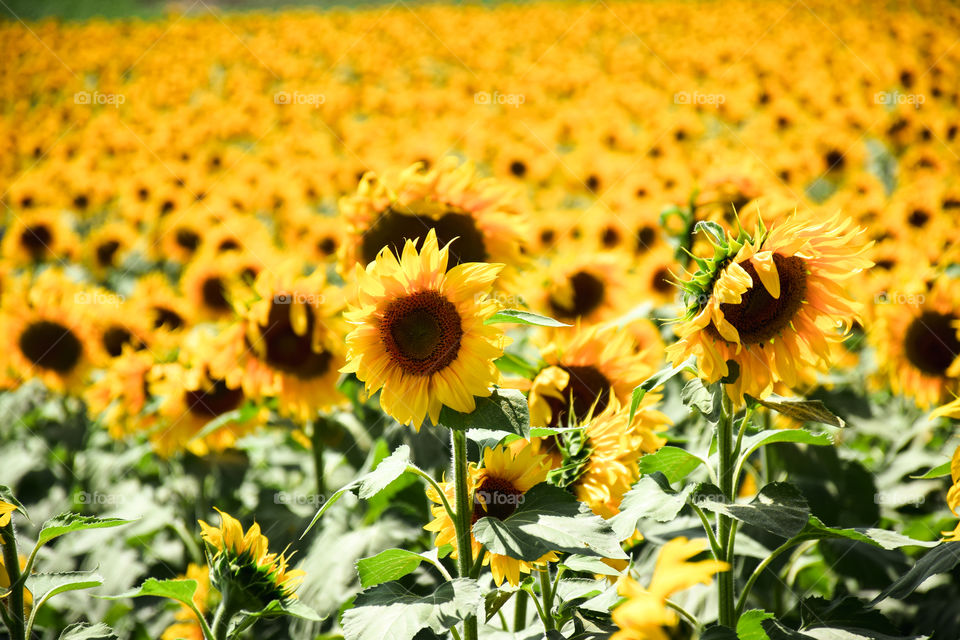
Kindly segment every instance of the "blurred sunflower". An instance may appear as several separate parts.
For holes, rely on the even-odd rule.
[[[0,333],[8,341],[0,356],[3,369],[22,381],[38,378],[50,389],[70,393],[81,389],[91,368],[97,347],[88,307],[76,303],[90,295],[57,270],[46,270],[30,283],[27,275],[13,282],[10,290],[4,292],[0,313]]]
[[[257,611],[273,601],[283,602],[298,598],[295,592],[306,572],[288,568],[289,559],[284,554],[269,553],[269,540],[261,534],[259,525],[255,522],[245,534],[238,520],[216,508],[221,520],[220,527],[213,527],[200,519],[201,537],[214,555],[208,557],[211,584],[222,593],[230,592],[232,597],[240,596],[240,602],[245,602],[244,608],[250,611]]]
[[[56,210],[45,209],[23,212],[18,215],[11,213],[0,246],[3,257],[12,264],[18,266],[31,265],[43,262],[56,262],[70,259],[79,242],[64,214]]]
[[[103,280],[110,271],[119,267],[123,264],[137,240],[137,228],[125,222],[118,221],[102,225],[91,231],[83,243],[83,257],[84,263],[97,279]]]
[[[465,263],[487,262],[504,264],[510,272],[523,262],[522,248],[525,237],[525,219],[514,203],[509,188],[489,179],[480,179],[471,163],[460,164],[455,157],[447,156],[427,171],[422,163],[416,163],[399,174],[394,185],[389,186],[371,172],[364,175],[355,194],[339,200],[341,215],[348,228],[341,249],[341,268],[346,273],[357,263],[365,265],[375,260],[385,246],[399,254],[407,240],[423,241],[430,229],[434,230],[439,244],[450,246],[449,268]]]
[[[820,223],[798,216],[767,231],[761,223],[752,239],[742,231],[737,239],[727,238],[719,242],[713,259],[696,258],[699,270],[682,286],[688,311],[675,331],[680,340],[667,348],[667,358],[676,364],[695,354],[702,377],[711,383],[729,376],[728,360],[739,364],[739,376],[726,387],[736,402],[743,402],[744,393],[758,397],[767,393],[775,382],[782,381],[790,388],[797,384],[804,369],[827,370],[831,359],[830,341],[842,340],[845,334],[836,330],[839,323],[847,330],[859,307],[850,299],[840,283],[873,264],[862,255],[868,247],[859,239],[863,231],[837,215]]]
[[[627,600],[612,610],[613,623],[620,629],[611,636],[611,640],[671,640],[669,629],[677,625],[679,620],[676,612],[667,606],[667,599],[675,593],[698,584],[710,585],[714,574],[731,569],[727,563],[715,560],[689,561],[707,548],[705,539],[688,540],[682,536],[668,541],[660,550],[649,586],[645,588],[629,576],[622,578],[618,586],[618,593]]]
[[[574,243],[564,247],[542,274],[542,292],[537,307],[549,316],[568,322],[579,320],[586,324],[593,324],[612,319],[627,310],[632,301],[632,297],[624,294],[631,289],[632,281],[628,275],[627,266],[631,262],[627,257],[609,253],[581,252]]]
[[[344,401],[336,387],[344,361],[343,337],[345,332],[341,315],[344,304],[341,291],[327,283],[323,270],[317,269],[305,276],[301,262],[295,260],[286,262],[271,270],[262,272],[253,283],[252,290],[244,296],[234,295],[234,307],[238,320],[223,330],[216,340],[216,354],[212,360],[212,371],[230,386],[242,389],[247,397],[259,399],[276,398],[279,413],[305,421],[314,418],[316,414]]]
[[[508,339],[499,327],[485,325],[484,321],[496,312],[498,305],[488,294],[503,265],[464,262],[448,270],[449,247],[439,248],[436,233],[430,230],[419,253],[413,241],[407,241],[400,258],[386,247],[366,269],[356,268],[358,304],[344,315],[355,327],[347,337],[347,364],[341,371],[356,373],[370,395],[381,390],[380,403],[384,411],[403,424],[412,424],[419,429],[426,415],[437,425],[442,405],[460,412],[472,412],[475,408],[475,396],[490,396],[492,385],[501,379],[493,360],[502,355]]]
[[[471,526],[483,517],[491,517],[502,520],[510,516],[522,503],[524,494],[537,484],[545,481],[548,471],[547,458],[534,452],[529,446],[485,448],[482,467],[471,462],[468,472],[468,492],[473,508]],[[483,566],[489,565],[495,582],[499,586],[505,579],[513,586],[519,585],[521,573],[529,574],[535,566],[557,561],[558,557],[554,551],[546,554],[533,563],[485,551],[483,559]],[[431,508],[434,520],[426,525],[425,529],[436,533],[435,546],[440,547],[449,544],[454,547],[450,557],[457,558],[458,554],[455,525],[448,515],[436,490],[428,486],[427,495],[433,504]],[[453,503],[455,487],[453,482],[441,482],[440,486],[449,502]],[[481,551],[482,546],[471,534],[472,552],[475,559]]]
[[[232,252],[225,254],[214,254],[210,252],[201,252],[185,269],[179,282],[185,297],[191,305],[198,320],[221,320],[231,318],[235,309],[230,297],[236,283],[252,283],[264,268],[262,261],[252,254]]]
[[[875,346],[878,356],[878,381],[889,385],[894,392],[911,396],[921,407],[926,408],[947,400],[951,393],[957,391],[960,377],[960,296],[960,281],[944,276],[937,277],[930,288],[923,282],[907,283],[879,297],[874,307],[877,318],[874,329],[867,337]]]
[[[144,275],[138,279],[129,300],[133,312],[148,319],[155,333],[155,337],[161,334],[179,334],[193,325],[195,318],[194,309],[188,300],[178,293],[163,273],[153,272]]]

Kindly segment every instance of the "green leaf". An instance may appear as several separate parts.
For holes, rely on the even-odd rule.
[[[702,231],[708,235],[711,242],[714,246],[728,247],[728,242],[723,227],[716,222],[700,220],[694,225],[693,232]]]
[[[491,552],[533,562],[552,550],[577,554],[613,558],[628,558],[619,545],[619,540],[608,523],[594,514],[566,490],[541,482],[523,495],[523,501],[514,513],[502,521],[492,517],[481,518],[473,526],[473,533],[477,540]]]
[[[737,624],[737,637],[741,640],[814,640],[808,635],[788,628],[779,623],[772,614],[756,609],[745,612],[740,618]]]
[[[37,548],[58,537],[72,532],[86,530],[121,526],[134,521],[118,518],[102,518],[67,512],[56,516],[44,522],[38,536]]]
[[[485,616],[484,621],[487,622],[501,609],[506,602],[518,592],[518,588],[499,588],[487,593],[484,597],[484,610]]]
[[[934,575],[950,571],[960,563],[960,542],[943,542],[928,552],[921,558],[913,564],[909,571],[884,590],[871,603],[871,607],[890,597],[902,599],[910,594],[928,578]]]
[[[571,555],[563,559],[561,565],[569,570],[579,572],[600,575],[615,576],[619,576],[624,573],[615,569],[604,562],[602,558],[578,555]]]
[[[261,408],[259,405],[253,402],[248,402],[236,409],[221,414],[204,425],[202,429],[193,436],[190,441],[201,440],[220,429],[234,423],[241,423],[249,421],[255,418]]]
[[[120,594],[99,597],[106,599],[120,599],[150,596],[162,597],[174,600],[195,609],[193,598],[199,583],[193,579],[170,579],[160,580],[153,578],[148,578],[139,587]]]
[[[640,520],[651,519],[658,522],[667,522],[673,520],[687,503],[687,498],[694,491],[695,485],[689,485],[680,492],[673,491],[665,476],[658,472],[652,475],[642,477],[624,496],[620,506],[620,512],[609,521],[620,540],[628,539],[637,530]]]
[[[468,413],[461,413],[444,406],[440,415],[440,424],[450,429],[461,430],[475,429],[502,430],[528,438],[530,433],[530,424],[529,409],[526,397],[518,390],[497,388],[488,398],[477,397],[475,411]]]
[[[484,321],[485,325],[504,323],[512,323],[537,326],[552,327],[569,327],[570,325],[551,318],[527,311],[515,309],[506,309],[500,311]]]
[[[727,627],[717,625],[706,629],[700,637],[700,640],[738,640],[737,632]]]
[[[357,569],[363,589],[385,582],[398,579],[414,571],[422,562],[426,561],[435,565],[439,562],[436,548],[426,553],[420,554],[403,549],[388,549],[374,556],[361,559],[357,562]]]
[[[516,375],[526,379],[531,380],[537,375],[539,368],[536,364],[530,362],[518,355],[510,352],[506,352],[501,357],[496,359],[494,363],[500,371],[507,374]]]
[[[803,530],[810,516],[809,507],[805,498],[793,485],[786,483],[771,483],[762,488],[756,497],[748,505],[725,502],[721,490],[713,484],[703,484],[698,486],[697,492],[690,501],[705,509],[724,514],[746,523],[789,539]]]
[[[803,633],[805,638],[810,638],[814,640],[929,640],[929,636],[905,636],[899,635],[893,636],[888,634],[866,629],[846,627],[815,627],[806,629],[805,628]]]
[[[910,476],[911,479],[932,479],[951,475],[951,462],[947,460],[947,462],[932,468],[922,475],[918,476]]]
[[[115,637],[115,635],[110,627],[103,623],[98,623],[91,625],[84,623],[77,623],[66,627],[59,637],[59,640],[90,640]]]
[[[284,601],[275,601],[280,611],[289,616],[313,622],[323,622],[326,618],[304,603],[299,599],[289,599]]]
[[[934,547],[941,543],[935,541],[921,541],[888,530],[873,528],[835,528],[824,525],[816,516],[810,516],[809,521],[797,537],[804,539],[847,539],[862,542],[888,550],[909,546]]]
[[[33,627],[36,615],[45,602],[56,595],[69,591],[86,589],[100,586],[103,582],[103,577],[94,571],[75,571],[71,572],[51,573],[34,573],[26,578],[26,587],[33,596],[34,604],[26,624],[27,636],[30,636],[29,630]]]
[[[374,470],[344,486],[329,497],[319,509],[300,537],[302,540],[325,512],[345,494],[353,488],[359,485],[360,489],[358,493],[361,498],[367,499],[377,494],[391,484],[394,480],[407,471],[411,465],[409,461],[410,451],[408,445],[401,445],[389,456],[380,461]]]
[[[706,386],[700,378],[694,378],[685,385],[681,392],[681,400],[686,406],[695,408],[712,424],[717,424],[721,418],[723,393],[721,384],[717,383]]]
[[[629,416],[629,421],[632,423],[633,418],[639,405],[646,393],[653,390],[662,385],[685,370],[687,370],[695,374],[696,370],[695,366],[696,360],[695,356],[692,356],[675,367],[667,367],[659,371],[636,387],[632,393]]]
[[[467,616],[477,614],[483,603],[481,591],[476,581],[465,579],[457,579],[440,585],[431,595],[417,596],[395,582],[387,582],[365,590],[356,596],[353,607],[343,613],[342,623],[345,640],[410,640],[423,629],[428,628],[441,635]]]
[[[819,400],[808,400],[801,398],[782,398],[778,396],[771,396],[764,400],[745,396],[748,400],[801,422],[815,422],[841,428],[845,426],[845,422],[833,413]]]
[[[776,429],[762,431],[754,435],[745,437],[742,444],[743,452],[740,457],[741,466],[759,448],[770,444],[787,442],[804,444],[816,446],[831,446],[834,442],[833,437],[826,433],[815,434],[801,428],[802,429]]]
[[[639,469],[641,474],[648,475],[657,472],[662,472],[670,483],[675,483],[686,477],[700,465],[704,463],[702,459],[682,448],[670,446],[664,446],[655,453],[642,456],[639,460]]]

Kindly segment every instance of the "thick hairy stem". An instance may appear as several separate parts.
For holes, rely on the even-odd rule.
[[[451,430],[455,489],[456,534],[458,557],[458,571],[461,578],[469,578],[473,567],[471,525],[473,511],[467,484],[467,445],[465,432],[458,430]],[[464,629],[463,640],[477,640],[478,627],[476,616],[469,616],[464,621]]]
[[[732,402],[725,390],[723,395],[722,412],[718,430],[718,451],[720,488],[726,501],[731,502],[734,498],[734,485],[733,435],[733,411]],[[719,601],[719,624],[735,629],[736,621],[734,598],[734,578],[732,569],[720,573],[717,578]],[[717,540],[721,547],[722,559],[732,564],[733,559],[733,550],[730,546],[732,539],[732,519],[724,514],[718,514],[718,529]]]
[[[12,521],[0,529],[0,543],[2,543],[4,564],[12,590],[8,597],[8,622],[11,640],[24,640],[25,634],[23,584],[18,584],[21,578],[20,565],[17,549],[14,525]]]

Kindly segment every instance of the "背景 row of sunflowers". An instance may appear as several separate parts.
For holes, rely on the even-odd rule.
[[[867,20],[857,5],[602,3],[183,17],[159,21],[5,24],[0,168],[7,214],[0,267],[2,461],[3,619],[13,638],[42,634],[68,638],[381,637],[453,637],[781,638],[960,637],[956,607],[958,467],[948,463],[960,384],[956,223],[958,101],[955,9],[885,10]]]

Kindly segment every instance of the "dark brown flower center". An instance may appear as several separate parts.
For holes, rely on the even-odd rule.
[[[780,286],[780,295],[778,299],[773,298],[762,283],[753,264],[749,260],[739,264],[751,277],[754,284],[742,295],[742,302],[738,304],[721,304],[720,309],[727,321],[736,328],[742,344],[753,344],[764,343],[780,333],[789,324],[800,309],[806,293],[806,265],[802,258],[795,256],[788,257],[773,253],[773,260],[779,276]],[[712,323],[709,328],[715,337],[720,337]]]
[[[203,301],[206,306],[216,312],[226,312],[231,310],[230,304],[226,297],[226,288],[222,279],[216,276],[212,276],[203,281],[201,288],[201,292]]]
[[[120,247],[120,243],[115,240],[108,240],[97,246],[96,251],[96,257],[98,265],[102,267],[108,267],[113,266],[116,254]]]
[[[139,340],[136,340],[131,332],[123,327],[114,325],[108,328],[104,331],[102,341],[104,348],[111,357],[116,357],[120,356],[124,345],[132,344],[137,348],[143,347]]]
[[[407,240],[417,240],[421,246],[430,229],[434,229],[440,248],[457,239],[450,247],[448,267],[470,262],[485,262],[488,257],[483,236],[474,219],[469,213],[441,204],[423,201],[404,206],[392,207],[382,214],[364,235],[361,248],[361,257],[365,264],[373,261],[383,247],[388,247],[399,256]],[[430,215],[438,206],[445,212],[437,217]]]
[[[265,360],[271,367],[302,379],[309,379],[322,376],[328,372],[333,356],[325,350],[315,351],[312,345],[312,336],[316,321],[314,310],[310,306],[305,306],[306,328],[302,335],[295,332],[290,319],[290,303],[272,302],[267,325],[260,328],[264,348]],[[290,301],[292,296],[275,296],[281,300]]]
[[[184,401],[190,413],[203,418],[213,418],[238,408],[245,398],[241,389],[230,389],[223,380],[215,380],[209,389],[188,391],[184,392]]]
[[[507,480],[490,476],[486,476],[474,490],[474,496],[472,518],[472,524],[484,517],[492,517],[500,520],[504,520],[515,512],[522,502],[524,493],[517,489]]]
[[[604,374],[594,367],[589,365],[561,366],[569,375],[569,381],[567,387],[561,390],[563,400],[547,397],[551,410],[551,419],[549,427],[560,427],[565,426],[571,414],[578,420],[583,420],[593,407],[593,415],[597,415],[605,409],[609,402],[611,383]]]
[[[153,325],[154,329],[165,328],[168,330],[176,330],[181,328],[184,324],[184,320],[182,316],[171,309],[157,306],[153,310],[155,314]]]
[[[53,235],[50,229],[45,225],[36,225],[25,228],[20,237],[22,247],[30,254],[33,259],[38,259],[44,256],[48,251],[53,239]]]
[[[567,319],[588,315],[600,307],[605,299],[605,283],[598,277],[586,271],[578,271],[570,277],[569,284],[573,290],[572,304],[560,303],[552,295],[549,301],[552,312],[557,316]]]
[[[83,345],[71,329],[57,322],[45,321],[40,321],[31,324],[21,333],[18,343],[20,350],[27,359],[35,365],[42,368],[51,370],[62,375],[67,374],[74,369],[81,359],[83,351]]]
[[[904,338],[904,347],[906,356],[910,363],[925,374],[933,376],[943,376],[960,351],[960,341],[957,337],[957,331],[953,324],[957,319],[957,315],[926,311],[911,322],[906,331]]]
[[[460,317],[455,305],[435,291],[421,291],[393,301],[386,309],[380,324],[380,338],[393,362],[405,372],[414,375],[431,375],[445,368],[455,360],[459,351],[463,332]]]

